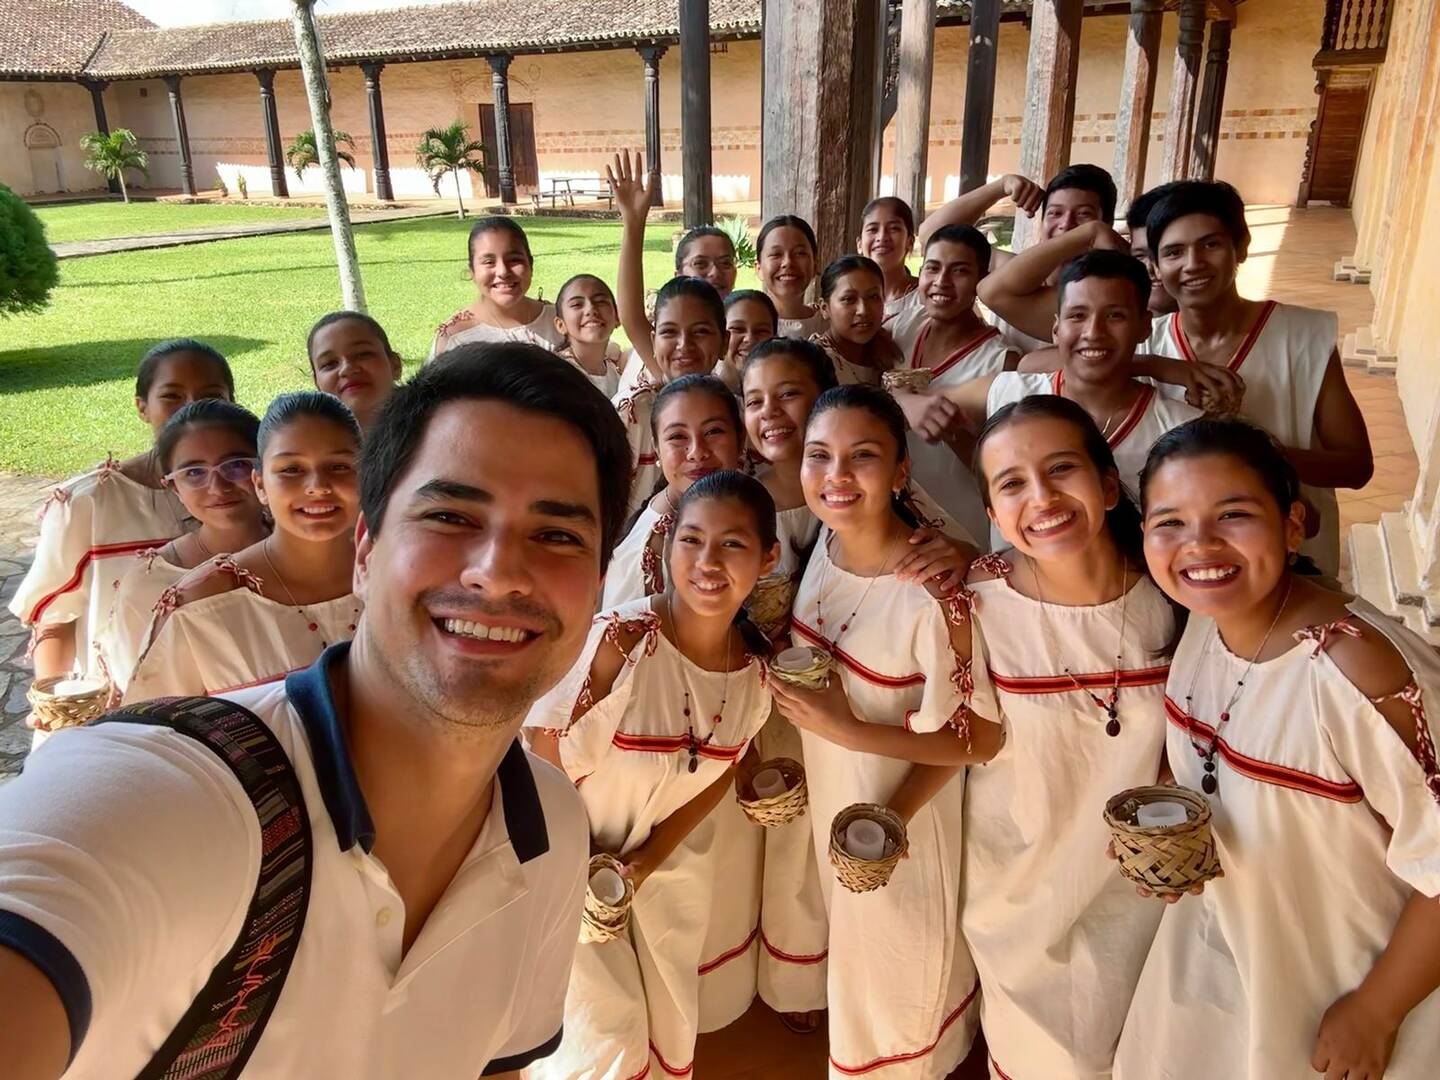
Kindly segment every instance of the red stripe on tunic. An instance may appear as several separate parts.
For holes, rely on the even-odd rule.
[[[1172,723],[1193,738],[1197,736],[1216,746],[1220,757],[1236,772],[1260,782],[1303,792],[1340,802],[1353,803],[1363,801],[1363,791],[1357,783],[1330,780],[1305,772],[1244,755],[1234,748],[1222,738],[1217,737],[1215,728],[1187,714],[1167,695],[1165,702],[1166,714]]]
[[[967,357],[976,349],[991,339],[999,336],[999,331],[993,327],[987,327],[974,338],[964,343],[948,354],[942,362],[930,369],[932,380],[939,377],[955,365]],[[927,320],[912,349],[909,366],[913,369],[922,369],[921,359],[923,351],[923,346],[932,324]]]
[[[698,974],[703,976],[744,954],[751,948],[760,935],[760,929],[758,924],[742,943],[722,953],[713,959],[701,964],[698,968]]]
[[[828,955],[828,949],[816,954],[792,954],[784,951],[775,946],[764,933],[762,928],[760,935],[762,944],[768,953],[775,959],[785,963],[800,965],[814,965],[823,962]]]
[[[1007,676],[990,671],[990,678],[997,688],[1018,695],[1038,695],[1067,692],[1079,689],[1108,689],[1115,684],[1115,672],[1084,673],[1075,675],[1031,676]],[[1151,668],[1124,670],[1119,673],[1119,686],[1124,687],[1140,687],[1164,684],[1168,679],[1169,665],[1163,665]]]
[[[37,622],[47,607],[62,595],[79,587],[86,568],[93,560],[135,553],[151,548],[163,546],[175,537],[162,538],[96,546],[89,549],[81,557],[70,579],[58,588],[40,599],[23,622],[28,625]]]
[[[1232,371],[1237,371],[1246,359],[1271,316],[1278,306],[1276,301],[1271,300],[1266,302],[1258,318],[1226,366]],[[1189,362],[1196,362],[1197,358],[1184,332],[1178,311],[1172,314],[1171,330],[1184,359]]]
[[[1134,430],[1143,418],[1154,398],[1156,392],[1153,386],[1144,385],[1140,394],[1129,410],[1116,431],[1106,437],[1107,443],[1112,450],[1118,447]],[[1062,396],[1063,377],[1064,373],[1062,368],[1052,375],[1052,391],[1058,396]]]
[[[681,1077],[688,1076],[693,1071],[694,1061],[683,1067],[673,1066],[666,1062],[659,1052],[654,1043],[649,1041],[649,1050],[659,1064],[662,1070],[670,1076]]]
[[[631,734],[617,731],[612,738],[612,744],[620,750],[661,753],[671,753],[690,750],[693,738],[688,734],[675,736],[652,736]],[[732,761],[739,757],[747,744],[727,747],[705,744],[695,740],[694,747],[697,755],[716,760]]]
[[[890,676],[873,671],[845,652],[837,648],[826,637],[808,626],[792,615],[791,628],[805,638],[824,649],[858,676],[875,685],[892,689],[900,689],[924,684],[926,680],[923,672],[902,676]]]
[[[917,1060],[933,1052],[949,1028],[965,1011],[979,992],[980,986],[978,978],[975,985],[967,996],[943,1022],[935,1040],[923,1049],[908,1053],[879,1058],[863,1065],[855,1066],[846,1066],[836,1061],[832,1055],[830,1062],[833,1068],[846,1075],[861,1075],[889,1065]]]

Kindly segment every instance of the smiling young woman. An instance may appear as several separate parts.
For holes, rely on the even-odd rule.
[[[310,664],[329,645],[352,637],[362,608],[352,591],[355,522],[359,511],[358,458],[361,434],[352,413],[335,397],[315,391],[298,391],[276,397],[261,422],[258,437],[259,463],[253,474],[256,492],[275,523],[273,533],[230,556],[217,556],[193,570],[162,595],[124,699],[128,702],[175,695],[220,693],[272,679]]]

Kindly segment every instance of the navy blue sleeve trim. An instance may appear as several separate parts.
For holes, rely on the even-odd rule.
[[[501,1058],[494,1059],[486,1065],[482,1072],[484,1076],[519,1070],[536,1061],[549,1056],[557,1050],[562,1040],[563,1026],[551,1038],[531,1050]]]
[[[87,978],[71,952],[50,932],[25,917],[12,912],[0,911],[0,945],[10,949],[28,960],[46,976],[60,998],[67,1016],[71,1044],[68,1064],[73,1061],[85,1037],[92,1016],[92,1001]]]

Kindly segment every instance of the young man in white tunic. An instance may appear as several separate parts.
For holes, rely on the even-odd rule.
[[[1058,287],[1058,311],[1053,318],[1053,333],[1062,367],[1054,372],[1004,372],[944,391],[975,423],[1010,403],[1037,394],[1054,394],[1077,402],[1090,414],[1111,448],[1123,487],[1133,500],[1138,492],[1138,478],[1151,444],[1164,432],[1201,414],[1186,402],[1160,394],[1150,382],[1137,378],[1134,365],[1136,349],[1145,341],[1151,320],[1146,304],[1150,286],[1144,266],[1131,255],[1096,249],[1072,261],[1062,270]]]
[[[1440,1060],[1440,735],[1440,660],[1425,642],[1363,601],[1324,588],[1290,568],[1303,536],[1305,513],[1288,450],[1243,422],[1201,420],[1172,432],[1157,444],[1145,477],[1145,554],[1155,580],[1190,616],[1172,664],[1167,688],[1168,756],[1178,783],[1205,793],[1223,875],[1167,908],[1135,994],[1116,1058],[1115,1080],[1303,1080],[1432,1080]]]
[[[514,1074],[558,1045],[565,988],[576,941],[588,850],[583,808],[566,778],[521,750],[515,738],[527,709],[575,664],[590,626],[606,562],[622,524],[629,465],[623,431],[608,404],[572,366],[532,346],[466,346],[459,363],[430,365],[388,402],[368,441],[355,588],[369,603],[352,646],[335,646],[304,674],[233,696],[269,725],[295,767],[313,838],[311,894],[298,950],[282,993],[245,1071],[249,1077],[455,1078]],[[197,743],[164,728],[111,722],[60,733],[0,795],[0,1033],[8,1079],[135,1076],[155,1052],[231,943],[255,887],[260,840],[256,813],[227,766]]]
[[[1000,754],[966,778],[963,930],[981,980],[981,1018],[994,1080],[1108,1080],[1117,1040],[1159,918],[1159,906],[1138,897],[1104,854],[1109,835],[1102,816],[1105,803],[1119,791],[1155,783],[1160,774],[1165,734],[1163,695],[1176,620],[1172,608],[1144,570],[1137,510],[1123,495],[1111,451],[1089,415],[1076,404],[1047,394],[1007,406],[987,422],[975,453],[990,511],[1010,547],[976,562],[970,577],[976,627],[983,641],[988,679],[1008,738]]]
[[[1307,519],[1307,540],[1300,550],[1323,575],[1338,575],[1340,534],[1336,488],[1362,488],[1373,475],[1373,461],[1365,420],[1346,383],[1337,347],[1337,316],[1333,313],[1239,296],[1236,284],[1238,265],[1246,259],[1251,239],[1240,194],[1223,182],[1188,181],[1177,185],[1151,210],[1146,230],[1154,264],[1164,286],[1177,300],[1179,311],[1156,321],[1146,351],[1191,365],[1212,365],[1228,369],[1245,382],[1239,414],[1271,432],[1285,448],[1304,485],[1302,492],[1315,511]]]

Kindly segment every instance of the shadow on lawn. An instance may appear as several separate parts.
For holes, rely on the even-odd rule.
[[[0,398],[8,394],[62,387],[86,386],[117,380],[132,381],[141,358],[158,338],[91,340],[70,345],[0,351]],[[270,344],[266,341],[229,335],[205,335],[204,340],[218,349],[233,362],[236,357]]]

